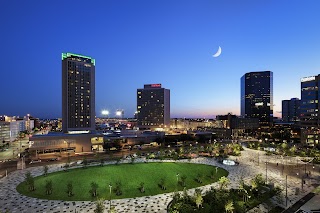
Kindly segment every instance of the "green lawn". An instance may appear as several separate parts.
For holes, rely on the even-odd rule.
[[[219,167],[214,179],[210,178],[210,172],[216,172],[215,167],[207,165],[184,163],[136,163],[134,164],[107,165],[102,167],[98,166],[85,168],[71,169],[65,173],[65,171],[50,173],[46,176],[40,176],[35,178],[35,191],[30,192],[25,182],[23,182],[17,186],[17,191],[27,196],[53,200],[94,200],[89,192],[91,188],[90,184],[93,181],[98,184],[98,197],[101,198],[109,199],[109,183],[114,187],[117,181],[121,181],[122,185],[122,195],[118,196],[112,191],[112,199],[136,197],[160,194],[175,191],[178,186],[178,190],[183,190],[183,187],[177,184],[177,178],[176,174],[178,173],[180,179],[184,174],[186,177],[186,187],[187,189],[209,184],[216,181],[222,176],[227,176],[229,172]],[[46,191],[45,186],[46,180],[52,180],[53,186],[53,191],[51,195],[46,195]],[[70,180],[73,184],[73,194],[72,198],[67,196],[67,184]],[[165,178],[165,182],[166,190],[162,190],[158,185],[161,178]],[[140,182],[144,182],[145,192],[141,193],[138,189]],[[202,184],[198,183],[195,179],[201,173]]]

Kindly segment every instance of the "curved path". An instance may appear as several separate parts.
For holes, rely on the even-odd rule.
[[[26,171],[30,171],[33,176],[38,176],[43,174],[43,167],[33,167],[23,170],[15,171],[7,177],[0,179],[0,210],[5,212],[7,210],[13,213],[21,212],[34,213],[39,212],[43,213],[48,212],[93,212],[95,208],[95,202],[87,201],[72,201],[50,200],[45,200],[29,197],[19,194],[16,190],[16,186],[24,180]],[[114,205],[119,213],[124,212],[128,213],[131,212],[152,212],[165,213],[168,204],[171,200],[172,193],[167,193],[154,196],[148,196],[135,198],[119,199],[112,200],[111,205]],[[237,188],[240,176],[244,178],[245,182],[249,182],[253,176],[264,171],[263,167],[259,167],[255,166],[251,163],[244,160],[251,153],[247,152],[244,152],[244,156],[240,158],[240,166],[225,166],[210,158],[197,158],[190,161],[186,160],[179,160],[178,162],[206,164],[208,165],[217,166],[227,170],[230,173],[228,177],[231,183],[230,188]],[[54,172],[62,170],[61,164],[49,166],[49,172]],[[212,184],[200,187],[203,192],[217,185],[217,183]],[[270,179],[279,179],[279,173],[273,173],[271,170],[269,175]],[[109,201],[104,201],[107,210],[109,207]],[[142,158],[135,161],[136,162],[143,162],[146,160]],[[187,193],[194,194],[194,189],[190,189]],[[149,160],[149,162],[160,162],[160,160]],[[171,160],[163,160],[163,162],[175,162]],[[109,162],[105,164],[113,164],[116,162]],[[125,159],[122,163],[128,163]],[[296,181],[292,185],[296,186]]]

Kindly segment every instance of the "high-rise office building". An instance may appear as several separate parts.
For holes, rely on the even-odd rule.
[[[273,119],[273,73],[270,71],[263,71],[259,72],[251,72],[247,73],[241,77],[241,116],[251,118],[258,118],[261,126],[271,126]]]
[[[319,113],[320,107],[319,102],[320,96],[319,98],[320,75],[315,76],[305,77],[301,79],[301,96],[300,115],[301,137],[301,142],[313,147],[316,146],[320,147],[320,142],[319,144],[320,136],[320,117]]]
[[[282,121],[285,122],[296,122],[300,120],[299,118],[300,116],[300,99],[296,98],[293,98],[289,100],[282,100]]]
[[[320,75],[316,76],[314,76],[306,77],[301,79],[301,104],[300,108],[301,114],[301,126],[306,127],[318,127],[320,123],[319,106],[320,108],[319,102],[319,98],[320,92],[319,94],[320,79]]]
[[[137,124],[140,129],[149,129],[164,128],[169,127],[170,123],[170,90],[161,87],[161,84],[146,84],[143,89],[137,89]]]
[[[86,132],[95,129],[95,59],[90,57],[71,53],[62,53],[62,129],[64,133],[75,131]]]

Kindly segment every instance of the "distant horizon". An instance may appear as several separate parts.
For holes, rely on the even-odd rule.
[[[170,119],[216,119],[216,116],[225,115],[229,114],[227,113],[225,114],[212,115],[214,116],[212,117],[170,117]],[[45,120],[46,119],[51,120],[62,119],[62,115],[61,117],[41,117],[30,115],[33,119],[34,118],[41,120]],[[97,118],[112,119],[134,119],[134,117],[125,117],[121,118],[117,117],[104,117],[96,116],[96,120]],[[15,117],[22,118],[25,116],[13,115],[4,115],[9,117]],[[241,117],[241,115],[231,114],[236,116]],[[282,118],[280,117],[274,116],[273,118]],[[0,115],[0,116],[4,116],[2,115]]]

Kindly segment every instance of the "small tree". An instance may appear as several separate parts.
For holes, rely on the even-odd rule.
[[[31,174],[30,172],[27,172],[25,176],[25,180],[27,185],[28,185],[29,191],[35,191],[34,178]]]
[[[116,158],[116,165],[120,165],[119,164],[121,160],[121,158]]]
[[[113,205],[110,209],[109,211],[108,209],[108,213],[117,213],[117,211]]]
[[[49,169],[47,165],[46,164],[43,168],[44,176],[47,176],[48,172],[48,168]]]
[[[87,158],[85,157],[84,156],[83,163],[83,168],[87,168],[88,162]]]
[[[46,187],[46,194],[48,195],[52,194],[52,190],[53,188],[52,184],[52,180],[46,180],[45,189]]]
[[[181,186],[185,187],[186,186],[186,182],[187,176],[186,175],[182,175],[181,177],[181,181],[180,182]]]
[[[95,207],[94,213],[103,213],[105,208],[104,204],[104,200],[102,199],[98,199],[95,203],[96,205],[96,209]]]
[[[194,199],[196,204],[198,208],[199,209],[203,202],[203,198],[201,194],[201,190],[197,188],[196,190],[195,188]]]
[[[234,206],[233,201],[229,200],[225,205],[225,212],[228,213],[233,213],[234,209],[235,209]]]
[[[166,190],[165,182],[165,178],[161,178],[158,185],[159,185],[159,186],[162,190]]]
[[[196,181],[199,183],[202,183],[202,176],[199,172],[196,177]]]
[[[62,167],[64,167],[64,171],[68,171],[68,170],[70,166],[69,162],[65,163],[66,164]]]
[[[94,197],[98,196],[97,195],[98,184],[95,182],[91,182],[91,190],[89,191],[92,196]]]
[[[117,181],[114,189],[115,194],[118,196],[122,195],[122,191],[121,187],[122,187],[121,181]]]
[[[131,160],[131,164],[133,164],[135,160],[135,159],[132,155]]]
[[[213,170],[211,170],[210,173],[210,178],[213,179],[215,178],[215,173],[217,173]]]
[[[144,184],[145,183],[141,182],[138,188],[141,193],[144,193],[145,191]]]
[[[219,189],[222,190],[226,189],[227,187],[230,183],[230,181],[227,177],[223,176],[224,177],[220,177],[218,184],[219,182]]]
[[[100,158],[100,166],[104,166],[104,159],[102,158]]]
[[[73,186],[72,182],[68,182],[67,187],[67,191],[66,191],[69,197],[73,196]]]

